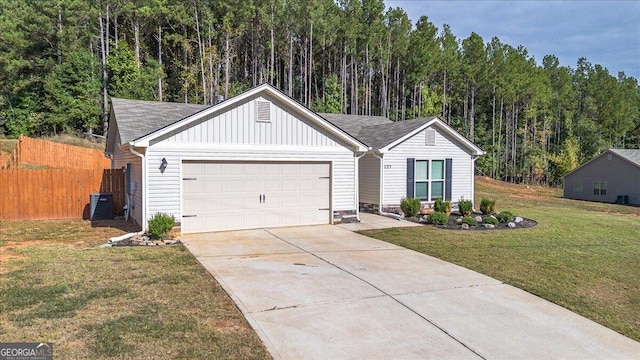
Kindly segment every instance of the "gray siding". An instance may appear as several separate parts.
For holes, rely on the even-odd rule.
[[[380,199],[380,160],[371,154],[367,154],[360,159],[359,166],[359,201],[370,204],[375,204],[379,205]]]
[[[472,155],[465,150],[463,146],[443,135],[437,127],[432,127],[436,132],[436,146],[425,146],[426,129],[398,145],[383,156],[384,168],[384,192],[383,207],[395,207],[399,206],[401,198],[405,196],[407,187],[406,181],[407,171],[406,158],[413,158],[420,160],[443,160],[447,158],[453,159],[452,170],[452,201],[456,202],[462,199],[473,200],[474,176]]]
[[[605,152],[582,167],[565,176],[563,195],[566,198],[602,202],[615,203],[618,195],[627,195],[630,204],[640,204],[640,168],[610,152]],[[593,190],[593,182],[606,182],[607,186],[607,190],[606,195],[594,195]],[[575,186],[577,182],[582,182],[582,191],[577,191]],[[612,160],[607,160],[609,154]]]

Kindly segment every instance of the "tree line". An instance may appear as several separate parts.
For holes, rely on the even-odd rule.
[[[640,88],[636,79],[621,72],[614,76],[605,68],[580,57],[574,67],[561,65],[555,55],[546,55],[539,66],[523,46],[514,47],[495,37],[487,41],[475,33],[464,39],[458,38],[445,23],[440,29],[423,15],[414,25],[402,8],[387,8],[381,0],[0,0],[0,131],[6,136],[56,134],[62,132],[106,133],[109,97],[212,104],[217,96],[230,97],[266,81],[314,111],[385,116],[397,122],[431,115],[439,117],[488,152],[478,160],[478,170],[489,176],[510,181],[556,184],[564,173],[609,147],[640,148]]]

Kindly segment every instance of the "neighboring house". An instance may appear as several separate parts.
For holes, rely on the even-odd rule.
[[[626,149],[609,149],[563,176],[564,184],[563,196],[566,198],[611,203],[633,204],[640,205],[640,150]]]
[[[361,210],[377,212],[398,212],[402,197],[415,197],[420,199],[424,205],[431,206],[438,197],[456,203],[463,199],[473,201],[474,191],[474,172],[475,160],[485,152],[436,117],[396,122],[380,117],[328,114],[319,114],[325,118],[348,132],[372,149],[361,157],[359,167],[359,201]]]
[[[264,84],[213,106],[117,99],[113,98],[105,153],[112,158],[112,167],[127,169],[127,190],[130,215],[145,229],[150,218],[158,212],[174,215],[184,233],[357,221],[360,210],[397,212],[402,196],[417,197],[429,206],[438,196],[456,202],[461,199],[474,200],[474,160],[484,152],[436,117],[394,123],[382,117],[324,114],[317,114],[270,86]]]

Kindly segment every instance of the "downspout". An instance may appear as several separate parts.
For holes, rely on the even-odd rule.
[[[143,233],[147,227],[146,203],[147,192],[145,188],[146,184],[146,178],[147,174],[146,167],[146,157],[141,153],[136,151],[132,142],[129,142],[129,149],[131,153],[141,158],[141,179],[142,183],[139,190],[143,192],[141,197],[142,201],[141,207],[142,221],[141,225]],[[128,210],[131,211],[131,209]]]
[[[379,207],[378,212],[380,215],[394,218],[400,221],[402,217],[400,215],[393,213],[388,213],[383,211],[384,188],[384,174],[383,153],[379,157],[374,151],[372,155],[380,160],[380,182],[379,186],[380,192]]]
[[[475,211],[475,163],[477,159],[478,159],[480,155],[475,155],[472,159],[472,164],[471,162],[472,167],[471,172],[472,172],[471,191],[471,199],[473,206],[473,210]]]
[[[359,201],[359,159],[366,155],[366,152],[359,156],[355,156],[355,197],[356,215],[357,221],[360,222]]]

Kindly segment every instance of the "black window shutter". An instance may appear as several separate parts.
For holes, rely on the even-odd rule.
[[[413,198],[414,196],[414,178],[415,180],[414,171],[415,159],[413,158],[407,158],[407,198]]]
[[[448,157],[445,161],[445,201],[451,201],[452,193],[451,185],[452,183],[452,159]]]

